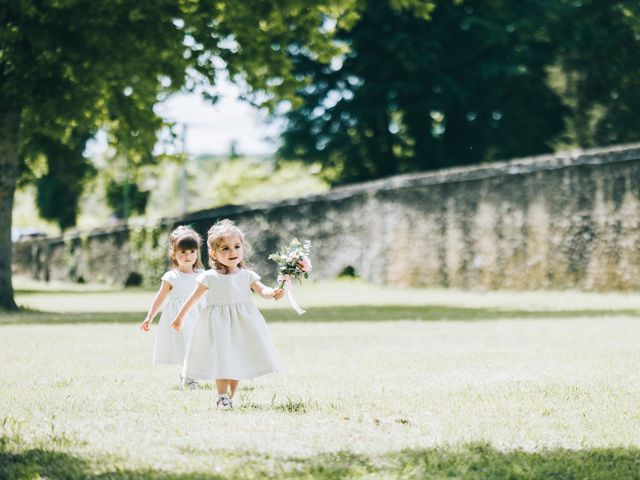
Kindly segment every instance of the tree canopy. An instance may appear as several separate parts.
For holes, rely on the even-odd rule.
[[[557,69],[556,80],[570,113],[567,117],[568,125],[564,141],[584,148],[640,140],[640,118],[637,114],[640,108],[640,61],[637,53],[640,48],[640,3],[630,0],[619,0],[608,2],[593,0],[571,1],[565,0],[556,4],[550,2],[548,13],[553,27],[551,32],[557,49],[556,63]]]
[[[386,176],[390,174],[546,152],[560,145],[587,146],[639,139],[640,69],[637,53],[640,42],[640,6],[635,1],[561,0],[321,0],[310,3],[302,0],[172,0],[95,2],[88,0],[23,0],[0,3],[0,247],[10,254],[0,257],[0,308],[15,309],[11,279],[11,215],[17,179],[36,182],[40,212],[64,228],[74,225],[80,190],[93,169],[83,154],[87,140],[104,128],[117,158],[125,158],[128,170],[156,161],[157,132],[167,125],[153,107],[173,92],[204,86],[212,102],[216,99],[215,82],[222,72],[245,87],[247,100],[275,111],[286,105],[290,106],[281,156],[321,163],[325,177],[335,184]]]
[[[335,185],[413,171],[549,152],[561,144],[584,147],[639,139],[638,116],[633,114],[640,101],[638,49],[640,45],[640,18],[637,2],[506,0],[468,0],[460,1],[438,0],[427,16],[388,2],[366,2],[358,21],[337,31],[335,40],[345,46],[345,54],[328,62],[313,57],[302,49],[294,54],[294,74],[309,78],[308,85],[298,91],[301,102],[288,112],[281,157],[321,163],[324,175]]]
[[[355,0],[321,0],[310,5],[300,0],[250,0],[239,2],[203,0],[174,0],[93,2],[88,0],[25,0],[0,4],[0,39],[0,247],[11,253],[11,214],[17,175],[32,175],[39,183],[45,215],[56,216],[59,212],[46,212],[50,198],[82,183],[91,168],[81,154],[85,141],[101,127],[107,131],[111,145],[134,166],[153,160],[153,151],[163,120],[153,110],[154,105],[173,92],[183,89],[192,90],[199,85],[215,85],[216,76],[225,69],[234,77],[242,77],[255,89],[270,89],[282,97],[298,86],[300,82],[286,74],[290,71],[289,45],[300,40],[320,58],[333,51],[325,25],[332,19],[342,22],[349,20],[346,13],[354,8]],[[0,308],[16,309],[11,284],[11,256],[0,257]],[[73,211],[56,217],[62,226],[72,223]]]

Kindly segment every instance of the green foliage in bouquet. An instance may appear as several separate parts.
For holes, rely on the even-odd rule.
[[[312,269],[310,258],[311,241],[307,240],[301,242],[295,237],[288,245],[282,248],[279,252],[269,255],[269,260],[275,261],[279,267],[278,281],[280,282],[280,288],[284,288],[286,282],[295,279],[301,281],[302,276],[307,279]]]

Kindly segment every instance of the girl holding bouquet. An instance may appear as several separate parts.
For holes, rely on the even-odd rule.
[[[300,315],[306,312],[298,304],[293,294],[292,280],[295,279],[301,281],[301,277],[308,278],[312,269],[312,265],[309,257],[311,242],[307,240],[303,244],[295,237],[287,247],[282,248],[280,251],[269,256],[269,259],[275,261],[278,265],[279,269],[278,282],[281,289],[287,287],[286,291],[290,302],[295,311]]]
[[[260,276],[247,268],[244,259],[245,244],[244,233],[231,221],[226,219],[216,223],[209,229],[207,241],[211,268],[196,278],[197,285],[178,313],[171,327],[181,332],[186,315],[206,293],[206,305],[200,316],[187,351],[182,376],[192,378],[215,379],[218,397],[217,406],[223,409],[232,408],[232,400],[240,380],[252,378],[283,370],[264,318],[252,301],[251,290],[268,299],[280,299],[284,294],[284,289],[265,286],[260,280]]]

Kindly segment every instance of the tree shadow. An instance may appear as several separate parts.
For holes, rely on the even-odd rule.
[[[141,323],[145,316],[145,312],[84,312],[80,313],[74,312],[54,312],[40,311],[28,309],[22,309],[17,312],[13,312],[9,313],[0,311],[0,325],[19,324],[72,324],[129,323]]]
[[[584,309],[555,311],[549,310],[527,310],[488,308],[455,307],[444,305],[421,305],[417,306],[395,305],[359,305],[357,306],[318,307],[309,308],[304,315],[299,316],[289,308],[264,310],[263,313],[267,321],[280,322],[292,321],[315,322],[370,321],[478,321],[516,319],[563,319],[589,317],[621,317],[638,315],[638,311],[633,309],[617,310],[594,310]]]
[[[440,478],[482,480],[524,479],[531,480],[597,479],[608,480],[631,480],[640,478],[640,451],[637,447],[599,448],[578,450],[560,449],[546,449],[532,452],[520,450],[500,451],[488,444],[474,443],[457,446],[442,446],[420,449],[408,449],[376,455],[358,454],[347,452],[324,453],[307,457],[274,456],[257,452],[209,450],[187,451],[173,462],[180,468],[181,461],[190,470],[190,455],[219,459],[221,467],[219,472],[201,471],[186,473],[174,473],[156,469],[122,469],[114,466],[112,457],[101,460],[83,458],[66,453],[39,448],[22,451],[11,451],[5,438],[0,440],[0,479],[42,478],[75,480],[80,479],[142,479],[209,480],[231,478],[310,478],[314,479],[375,478]]]
[[[395,305],[358,305],[354,306],[310,307],[304,315],[299,316],[290,308],[264,309],[263,313],[268,322],[334,322],[417,321],[483,321],[512,319],[523,320],[587,318],[592,317],[619,317],[638,316],[638,311],[634,309],[614,310],[601,310],[584,309],[555,311],[551,310],[529,310],[457,307],[438,305],[421,305],[417,306]],[[13,324],[61,324],[140,323],[144,317],[145,312],[96,312],[68,313],[46,312],[24,309],[15,313],[0,312],[0,325]]]
[[[0,478],[7,479],[33,479],[37,478],[66,479],[77,479],[86,478],[90,470],[90,462],[66,453],[49,450],[40,448],[17,452],[10,452],[6,445],[7,441],[2,441],[0,445]]]

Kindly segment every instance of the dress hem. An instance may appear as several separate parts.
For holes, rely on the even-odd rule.
[[[246,380],[250,380],[267,375],[274,373],[281,373],[284,371],[281,369],[267,369],[269,370],[264,370],[251,375],[211,375],[207,373],[190,371],[186,372],[183,369],[183,376],[191,378],[196,378],[202,380],[210,381],[214,381],[217,379]]]

